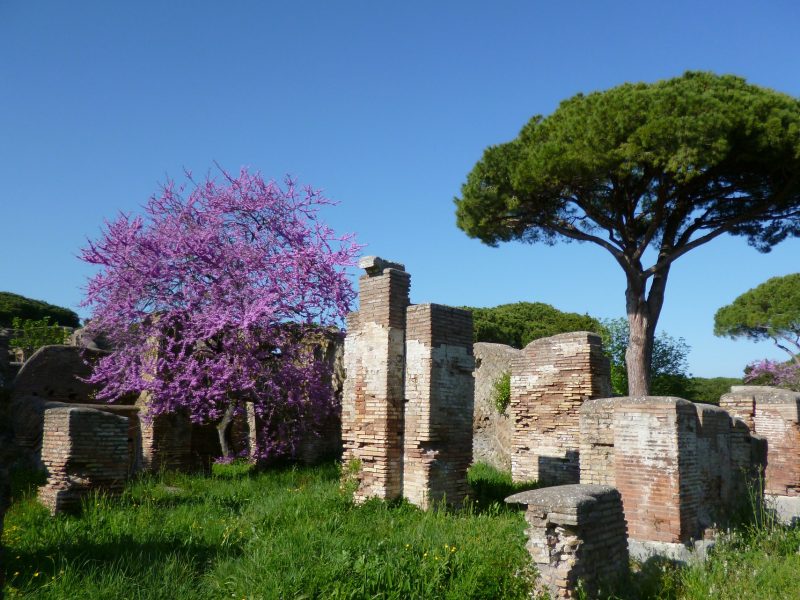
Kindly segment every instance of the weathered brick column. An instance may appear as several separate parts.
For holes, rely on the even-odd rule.
[[[682,399],[670,397],[617,398],[614,417],[616,485],[622,496],[631,539],[675,543],[682,543],[699,537],[698,510],[702,491],[696,438],[698,423],[694,404]]]
[[[81,499],[93,490],[99,489],[109,493],[120,492],[127,477],[129,461],[128,418],[89,408],[63,406],[45,410],[42,459],[48,472],[47,483],[39,489],[38,498],[54,513],[79,508]]]
[[[472,423],[474,392],[472,336],[472,315],[469,311],[433,304],[410,306],[407,311],[405,388],[405,415],[403,495],[419,507],[427,508],[433,503],[445,500],[449,503],[461,503],[468,491],[466,472],[472,461]]]
[[[598,597],[599,589],[604,582],[611,582],[628,571],[628,557],[626,527],[620,495],[614,487],[597,485],[565,485],[519,493],[507,498],[505,502],[528,505],[525,517],[529,527],[526,531],[528,538],[527,547],[540,574],[541,587],[554,598],[574,598],[580,581],[589,598]]]
[[[603,354],[601,338],[595,334],[587,332],[573,332],[532,341],[512,362],[510,412],[516,424],[512,454],[512,477],[514,481],[537,480],[545,486],[579,482],[580,406],[588,399],[610,397],[610,370],[608,358]]]
[[[375,257],[364,257],[358,264],[368,272],[359,279],[360,311],[348,315],[344,354],[345,376],[342,403],[343,462],[360,461],[359,487],[355,494],[356,502],[371,497],[387,499],[399,497],[402,493],[404,378],[406,311],[409,304],[410,275],[404,270],[404,266]]]

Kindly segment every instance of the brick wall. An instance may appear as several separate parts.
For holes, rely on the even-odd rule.
[[[506,502],[527,505],[525,517],[529,527],[526,531],[528,538],[527,547],[540,574],[540,586],[553,598],[573,598],[577,596],[579,581],[587,597],[597,597],[600,585],[617,579],[625,574],[628,568],[628,556],[626,526],[620,494],[614,487],[595,485],[565,485],[519,493],[508,498]]]
[[[511,463],[513,481],[537,480],[546,486],[579,482],[580,407],[588,399],[610,397],[610,376],[608,359],[603,353],[601,340],[598,335],[587,332],[573,332],[532,341],[515,359],[512,365],[510,410],[515,426]]]
[[[752,490],[758,490],[758,472],[765,462],[766,446],[762,439],[750,433],[744,422],[731,416],[721,408],[669,397],[625,397],[588,401],[581,409],[581,483],[603,483],[616,486],[622,495],[631,538],[640,541],[683,543],[712,534],[750,500]]]
[[[45,409],[42,458],[48,473],[47,483],[39,489],[39,499],[54,513],[79,508],[81,499],[93,490],[99,489],[109,493],[120,492],[127,477],[128,455],[128,418],[90,408],[66,406]]]
[[[433,304],[410,306],[407,310],[404,431],[403,495],[416,505],[425,508],[444,499],[450,503],[461,503],[468,491],[466,472],[472,461],[472,422],[474,390],[472,344],[472,317],[469,311]]]
[[[699,492],[696,445],[689,443],[696,433],[696,419],[692,403],[678,398],[645,397],[618,399],[614,414],[616,486],[622,495],[630,537],[634,539],[667,542],[682,542],[698,535],[695,526]]]
[[[148,415],[149,393],[143,391],[136,404],[140,411],[141,447],[141,465],[144,471],[156,472],[162,470],[192,470],[195,461],[192,456],[192,425],[188,416],[182,413],[155,415]]]
[[[511,454],[514,431],[514,424],[509,414],[509,408],[502,414],[497,411],[494,400],[495,382],[505,373],[510,373],[513,359],[520,351],[504,344],[480,343],[473,344],[473,351],[475,359],[475,387],[473,421],[473,461],[487,463],[501,470],[509,471],[511,467]]]
[[[587,400],[580,408],[580,483],[585,484],[615,485],[614,446],[614,398],[609,398]]]
[[[342,403],[342,436],[345,462],[356,460],[360,462],[360,485],[354,496],[358,502],[371,497],[388,499],[399,497],[402,492],[404,378],[406,309],[409,304],[410,275],[406,273],[403,266],[368,256],[359,263],[368,273],[359,280],[360,309],[348,316],[344,355],[346,377],[344,383]]]
[[[768,494],[780,496],[800,496],[800,393],[766,386],[733,386],[730,393],[721,397],[720,404],[747,423],[756,434],[766,439],[768,447],[768,459],[766,468],[765,487]]]

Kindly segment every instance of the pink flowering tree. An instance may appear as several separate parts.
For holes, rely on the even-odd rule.
[[[800,365],[793,361],[785,362],[779,362],[766,359],[765,360],[757,361],[747,366],[745,370],[746,375],[744,380],[750,383],[765,384],[796,391],[800,391]]]
[[[311,432],[337,409],[327,377],[327,365],[315,352],[315,342],[341,324],[355,294],[345,273],[360,249],[351,235],[338,236],[318,218],[320,208],[332,203],[316,191],[287,179],[282,186],[243,169],[236,178],[221,170],[221,177],[196,182],[189,173],[183,186],[170,181],[144,206],[144,216],[120,215],[115,221],[107,222],[100,238],[83,249],[81,259],[100,268],[88,283],[84,305],[91,308],[90,331],[105,335],[115,350],[97,363],[90,381],[100,386],[99,397],[110,401],[141,392],[149,392],[151,416],[184,410],[194,423],[217,423],[224,456],[231,455],[225,432],[235,413],[251,402],[262,426],[257,453],[262,457],[292,455],[301,436]]]

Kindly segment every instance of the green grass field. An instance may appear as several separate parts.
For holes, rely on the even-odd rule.
[[[335,464],[312,468],[290,468],[254,473],[245,465],[216,465],[212,476],[165,474],[132,482],[122,497],[110,499],[98,495],[88,500],[81,515],[52,517],[33,499],[34,482],[17,476],[13,504],[7,516],[4,536],[8,598],[93,599],[145,599],[400,598],[505,599],[527,598],[536,575],[528,565],[522,513],[496,501],[521,488],[511,484],[509,476],[479,464],[469,472],[476,499],[462,511],[421,511],[405,503],[371,502],[356,508],[341,491]],[[646,566],[609,597],[622,598],[800,598],[800,530],[771,527],[745,529],[734,534],[705,565],[685,569],[654,563]]]

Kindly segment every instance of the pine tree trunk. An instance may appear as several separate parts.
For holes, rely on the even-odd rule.
[[[626,292],[626,303],[630,334],[626,355],[626,363],[628,378],[628,396],[645,396],[650,394],[652,353],[656,326],[663,304],[665,287],[669,269],[667,267],[653,277],[648,294],[646,287],[646,280],[642,277],[628,276],[628,284]]]

